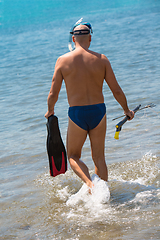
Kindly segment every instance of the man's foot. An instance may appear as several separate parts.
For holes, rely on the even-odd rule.
[[[94,186],[95,185],[91,182],[93,181],[90,181],[85,184],[87,185],[89,189],[88,190],[89,194],[92,194],[92,190]]]

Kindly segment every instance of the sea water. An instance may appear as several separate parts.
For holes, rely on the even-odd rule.
[[[80,240],[99,239],[160,239],[159,229],[160,177],[159,169],[160,163],[160,58],[160,1],[146,1],[130,0],[96,1],[55,1],[29,0],[20,1],[0,0],[0,7],[0,156],[0,207],[1,211],[0,234],[0,239],[76,239]],[[150,103],[154,103],[156,107],[137,112],[133,121],[125,123],[120,134],[120,140],[114,140],[115,126],[120,120],[112,121],[113,118],[122,115],[123,111],[112,95],[107,85],[103,87],[104,96],[107,109],[107,128],[105,156],[109,171],[109,180],[107,184],[103,181],[95,182],[96,189],[92,196],[88,195],[85,186],[69,167],[67,173],[54,178],[49,176],[49,167],[46,149],[46,139],[47,133],[44,115],[47,110],[47,100],[55,64],[57,58],[68,51],[69,32],[73,24],[82,17],[86,21],[91,22],[93,29],[92,43],[90,49],[105,54],[109,59],[118,81],[127,96],[129,106],[132,110],[140,103],[143,107]],[[59,120],[62,137],[65,144],[67,131],[68,119],[67,113],[68,107],[66,92],[63,84],[55,110]],[[89,140],[87,139],[83,149],[82,158],[89,168],[93,181],[97,181],[94,172],[94,167],[91,157]]]

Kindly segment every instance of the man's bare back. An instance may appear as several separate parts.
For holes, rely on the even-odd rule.
[[[85,163],[80,160],[82,148],[88,134],[90,139],[92,156],[95,166],[95,173],[102,179],[106,181],[108,180],[108,172],[105,160],[105,151],[104,153],[105,145],[106,123],[106,111],[102,89],[104,80],[105,80],[112,92],[115,98],[122,107],[125,113],[132,119],[134,116],[134,112],[129,110],[126,98],[116,79],[109,61],[106,56],[89,50],[91,39],[89,25],[84,23],[85,24],[80,24],[74,28],[73,37],[72,37],[76,47],[74,51],[59,57],[56,63],[50,91],[48,98],[48,112],[44,115],[47,118],[54,113],[54,107],[56,102],[57,102],[63,79],[65,81],[68,100],[70,107],[68,112],[69,116],[69,120],[67,136],[67,154],[71,167],[76,174],[86,183],[89,188],[93,187],[89,171]],[[83,32],[89,32],[86,34]]]
[[[105,56],[85,49],[81,47],[79,47],[74,51],[66,54],[59,58],[59,63],[58,63],[60,68],[66,85],[68,100],[70,106],[77,106],[90,105],[104,102],[102,91],[103,84],[105,75]]]

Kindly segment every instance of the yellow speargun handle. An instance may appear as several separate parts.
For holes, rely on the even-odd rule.
[[[119,139],[119,134],[122,128],[122,126],[129,118],[127,115],[125,118],[116,125],[116,130],[114,138],[117,139]],[[135,114],[137,111],[138,111],[141,106],[140,104],[139,106],[138,106],[133,110]]]

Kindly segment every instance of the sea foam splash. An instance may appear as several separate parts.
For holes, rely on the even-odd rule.
[[[109,188],[107,182],[101,179],[95,174],[91,178],[94,185],[93,189],[92,190],[92,194],[89,194],[89,190],[86,184],[84,183],[79,191],[75,194],[70,196],[66,203],[66,205],[74,205],[80,203],[78,202],[83,202],[88,204],[90,205],[94,204],[94,205],[107,203],[109,201],[110,197],[110,193]]]
[[[88,193],[88,188],[86,184],[81,182],[81,181],[70,168],[64,175],[60,175],[55,178],[49,176],[49,174],[41,176],[37,184],[42,186],[44,199],[43,200],[45,207],[49,213],[49,221],[52,221],[52,224],[62,224],[61,219],[78,229],[79,228],[83,233],[82,224],[83,221],[83,226],[88,226],[92,225],[94,228],[98,224],[102,225],[108,232],[108,227],[113,228],[118,225],[118,226],[130,228],[130,226],[141,225],[142,229],[146,229],[146,224],[152,224],[153,218],[154,216],[155,220],[156,225],[159,217],[160,189],[160,185],[159,158],[158,158],[150,152],[147,153],[141,158],[134,161],[130,161],[108,164],[109,176],[109,182],[102,181],[98,176],[94,174],[94,169],[91,170],[92,180],[94,184],[94,187],[92,191],[92,195]]]

